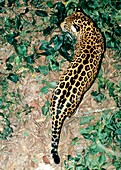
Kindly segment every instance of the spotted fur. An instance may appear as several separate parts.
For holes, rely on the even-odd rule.
[[[102,34],[98,28],[96,28],[96,27],[92,20],[88,17],[81,11],[76,11],[65,19],[61,26],[63,30],[63,31],[67,31],[72,33],[75,37],[76,39],[76,43],[74,51],[74,57],[68,68],[60,78],[57,86],[54,91],[52,96],[51,105],[50,109],[52,114],[52,148],[51,153],[55,163],[57,164],[60,162],[60,158],[58,154],[58,147],[61,130],[63,123],[66,118],[67,117],[71,117],[71,116],[75,111],[81,101],[84,94],[90,87],[92,84],[98,72],[102,57],[101,57],[104,52],[104,39]]]

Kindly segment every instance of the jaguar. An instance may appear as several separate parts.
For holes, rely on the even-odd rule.
[[[100,68],[101,63],[103,54],[105,51],[105,42],[103,34],[100,30],[95,24],[92,19],[85,14],[82,9],[78,8],[75,12],[65,18],[63,22],[61,23],[61,27],[63,31],[71,33],[75,38],[76,39],[76,43],[74,49],[74,56],[72,61],[69,65],[66,71],[60,76],[59,81],[56,88],[54,89],[51,100],[50,110],[52,114],[52,142],[51,147],[52,147],[51,151],[52,157],[55,163],[58,164],[60,163],[60,158],[58,152],[58,148],[60,136],[61,131],[63,123],[66,118],[70,118],[75,112],[81,101],[86,91],[90,88],[96,77]]]

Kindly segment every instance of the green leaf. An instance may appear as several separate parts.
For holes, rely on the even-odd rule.
[[[27,48],[25,44],[21,44],[23,45],[17,45],[17,54],[22,56],[25,57],[27,53]]]
[[[50,63],[50,65],[49,65],[51,69],[51,70],[56,71],[57,70],[58,72],[59,68],[59,63],[55,60],[51,60]]]
[[[25,6],[28,6],[28,1],[30,0],[23,0]]]
[[[46,50],[48,47],[50,43],[46,41],[45,41],[40,45],[39,49],[42,50]]]
[[[47,82],[46,80],[42,80],[42,84],[45,84],[46,82],[46,86],[42,87],[40,91],[41,91],[40,95],[42,96],[42,93],[46,94],[47,93],[49,88],[50,88],[54,89],[57,85],[57,83],[52,81],[53,82]]]
[[[75,10],[75,9],[77,6],[77,1],[69,2],[69,0],[66,6],[67,13],[68,15],[72,14]]]
[[[0,98],[0,108],[2,108],[3,104],[2,98]]]
[[[52,82],[48,82],[46,83],[48,87],[54,89],[57,85],[57,83],[53,81]]]
[[[33,64],[35,62],[34,59],[34,54],[32,54],[26,57],[24,57],[24,61],[26,61],[28,63]]]
[[[49,55],[53,55],[55,52],[54,48],[50,46],[50,43],[48,42],[43,42],[40,47],[39,49],[41,50],[45,50],[46,54]],[[43,54],[42,53],[42,55],[43,55]]]
[[[18,64],[22,63],[22,60],[20,56],[16,56],[15,59],[15,60],[16,65],[20,65]]]
[[[106,161],[106,158],[104,153],[102,153],[99,157],[99,163],[102,165],[104,165]]]
[[[82,125],[87,124],[91,122],[91,120],[94,120],[94,116],[88,116],[90,115],[81,117],[80,121],[80,125]]]
[[[13,65],[9,63],[6,63],[6,67],[8,67],[6,69],[8,70],[12,70],[13,69]]]
[[[121,135],[121,129],[118,129],[114,132],[118,135]]]
[[[62,43],[60,48],[59,49],[59,53],[69,61],[72,61],[74,54],[74,46],[76,42],[75,37],[69,33],[68,32],[64,32],[62,36],[64,38],[61,38],[61,41],[64,43]]]
[[[6,64],[7,62],[10,63],[14,62],[15,56],[16,55],[12,54],[6,59]]]
[[[114,94],[115,87],[114,89],[114,83],[113,82],[109,82],[107,85],[109,91],[109,95],[112,97],[116,96]]]
[[[49,61],[54,60],[54,55],[49,55],[45,57],[47,58],[46,59]]]
[[[3,129],[4,130],[0,131],[0,139],[5,140],[7,140],[7,137],[11,137],[12,135],[13,130],[12,129],[10,126],[10,121],[9,121],[7,116],[5,115],[7,114],[4,114],[0,113],[0,116],[3,118],[0,118],[1,122],[3,122],[4,126],[3,125]],[[2,123],[1,124],[2,126]]]
[[[45,117],[46,116],[48,111],[49,111],[50,104],[48,100],[44,103],[46,104],[42,107],[42,113]]]
[[[75,159],[70,155],[68,155],[68,159],[69,161],[73,161]]]
[[[91,94],[93,97],[97,102],[101,102],[106,99],[105,95],[96,91],[93,91]]]
[[[13,34],[7,34],[5,37],[8,43],[12,45],[16,44],[17,40],[16,42],[15,36],[17,35]]]
[[[17,15],[15,19],[15,25],[17,29],[18,29],[22,28],[21,21],[21,16],[19,15]]]
[[[51,23],[54,24],[58,24],[58,17],[55,15],[51,15],[50,20]]]
[[[16,0],[8,0],[8,7],[11,7],[13,3],[15,3]]]
[[[84,136],[85,134],[89,135],[89,134],[93,129],[94,131],[94,126],[93,125],[89,125],[89,126],[83,129],[80,129],[80,133]]]
[[[26,104],[24,109],[23,112],[27,112],[24,114],[27,115],[30,113],[31,113],[31,109],[34,107],[32,107],[27,104]]]
[[[3,35],[5,32],[6,31],[2,28],[0,28],[0,35]]]
[[[45,94],[48,92],[48,88],[50,87],[47,86],[43,86],[45,87],[42,87],[40,91]]]
[[[29,133],[27,132],[25,132],[23,133],[24,137],[28,137],[29,135]]]
[[[52,26],[48,26],[47,28],[43,30],[43,32],[44,36],[48,36],[52,31],[54,27]]]
[[[53,4],[51,1],[47,1],[46,3],[48,7],[53,8],[54,5]]]
[[[58,2],[54,4],[54,8],[55,12],[54,11],[50,18],[50,22],[53,24],[57,24],[58,26],[63,22],[65,17],[67,16],[66,9],[63,3],[62,2]]]
[[[37,16],[46,17],[48,16],[47,12],[42,10],[36,10],[35,13]]]
[[[73,57],[74,56],[71,56],[65,48],[63,45],[59,50],[60,55],[61,55],[65,58],[70,62],[72,61]]]
[[[89,147],[89,153],[90,151],[91,155],[94,155],[100,152],[101,151],[100,147],[96,146],[98,145],[94,143],[90,146]]]
[[[79,137],[76,137],[72,139],[71,144],[73,146],[76,144],[79,139],[77,138]]]
[[[5,3],[5,0],[1,0],[0,2],[0,6],[3,7],[4,7]]]
[[[121,88],[121,80],[119,83],[119,87]],[[120,88],[120,90],[121,90],[121,89]]]
[[[63,36],[60,36],[60,37],[56,35],[53,40],[54,44],[54,49],[55,51],[59,50],[63,43]]]
[[[80,154],[79,156],[78,154],[75,158],[75,162],[79,162],[81,158]],[[78,170],[80,170],[78,168],[80,167],[78,164],[77,169]]]
[[[116,67],[114,68],[120,71],[121,69],[121,64],[117,64],[113,66]]]
[[[47,80],[46,79],[42,79],[41,83],[42,81],[42,85],[43,84],[47,83]]]
[[[38,68],[34,69],[37,71],[35,72],[40,72],[41,73],[45,76],[49,73],[49,69],[48,66],[38,66]]]
[[[19,81],[19,78],[16,74],[10,73],[7,78],[13,82],[16,83]]]

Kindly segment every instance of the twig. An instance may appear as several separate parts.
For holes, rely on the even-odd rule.
[[[113,107],[109,108],[105,108],[93,110],[87,111],[82,114],[82,117],[84,115],[96,113],[97,112],[98,113],[106,111],[114,110],[121,109],[121,108]],[[71,121],[67,122],[66,122],[65,126],[68,126],[68,124],[72,124],[70,123],[75,122],[81,118],[81,116],[77,116],[79,117],[74,117],[72,120],[68,119]]]
[[[105,108],[93,110],[87,111],[83,113],[83,115],[88,114],[96,113],[97,111],[97,113],[106,111],[113,110],[121,109],[119,106],[119,108],[115,107],[110,107],[112,108]]]
[[[97,141],[97,145],[103,150],[107,153],[111,153],[114,157],[115,156],[119,158],[121,158],[121,153],[117,152],[105,147],[105,146],[100,143],[100,141]]]

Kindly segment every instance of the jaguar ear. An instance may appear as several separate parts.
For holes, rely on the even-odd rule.
[[[76,12],[83,12],[83,10],[79,7],[77,7],[76,10]]]

